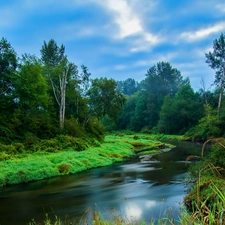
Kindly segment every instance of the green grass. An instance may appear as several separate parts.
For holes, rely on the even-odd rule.
[[[60,147],[61,150],[53,150],[57,142],[54,140],[44,142],[45,144],[48,143],[48,151],[43,150],[43,143],[42,141],[40,146],[35,145],[38,150],[34,152],[24,151],[17,153],[11,154],[4,151],[0,152],[0,166],[1,170],[0,181],[0,187],[16,184],[29,182],[67,174],[73,174],[93,168],[110,165],[116,162],[121,162],[126,158],[138,153],[141,154],[155,154],[168,147],[169,146],[157,140],[152,140],[149,135],[137,134],[133,135],[109,135],[105,137],[105,142],[96,146],[88,147],[84,150],[77,150],[67,144],[65,140],[69,143],[77,144],[78,141],[68,137],[62,137],[63,145],[66,146],[64,150]],[[52,151],[49,150],[50,143]],[[85,142],[81,144],[85,147]]]
[[[55,151],[53,147],[53,152],[40,150],[32,153],[22,151],[20,154],[12,154],[2,151],[0,154],[0,166],[1,170],[0,179],[0,186],[10,185],[44,179],[65,174],[72,174],[93,168],[102,166],[106,166],[116,162],[121,162],[127,157],[137,154],[141,155],[152,154],[156,154],[167,150],[173,146],[164,144],[159,140],[186,140],[182,136],[138,134],[124,134],[110,135],[106,136],[104,143],[95,145],[97,147],[86,147],[86,149],[81,151],[77,151],[70,146],[60,151]],[[172,225],[198,225],[200,224],[221,225],[225,224],[225,183],[224,179],[215,179],[215,176],[209,177],[204,175],[204,171],[216,171],[217,168],[208,163],[207,166],[194,172],[198,173],[197,180],[197,184],[188,197],[193,206],[192,210],[187,211],[187,209],[183,208],[178,220],[175,221],[169,212],[160,219],[152,221],[137,221],[132,218],[122,219],[114,212],[112,220],[104,220],[98,212],[91,213],[91,224],[96,225],[165,225],[169,224]],[[52,219],[47,216],[43,223],[36,223],[34,218],[28,225],[85,225],[85,215],[79,222],[64,220],[56,216]],[[210,205],[208,200],[212,199]],[[72,142],[74,139],[68,139]],[[81,143],[83,147],[86,144]],[[194,155],[188,158],[194,158]]]
[[[44,152],[40,152],[23,154],[23,157],[19,156],[8,160],[4,160],[0,162],[1,173],[0,178],[0,187],[15,184],[27,182],[44,179],[56,176],[67,174],[72,174],[80,172],[88,169],[97,167],[110,165],[116,162],[120,162],[126,157],[132,156],[134,153],[130,144],[120,142],[122,143],[105,143],[98,147],[90,147],[83,151],[78,152],[73,150],[69,150],[55,153]]]

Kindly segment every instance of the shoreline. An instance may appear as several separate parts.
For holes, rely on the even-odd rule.
[[[137,155],[138,151],[134,149],[138,147],[142,152],[151,149],[158,149],[149,151],[159,151],[157,154],[167,151],[169,149],[160,149],[166,145],[158,140],[153,140],[151,135],[137,134],[133,135],[107,135],[104,142],[98,146],[95,147],[91,146],[86,149],[81,151],[77,151],[66,149],[63,151],[53,153],[42,151],[30,153],[22,153],[17,155],[13,158],[0,161],[1,174],[0,175],[0,187],[5,187],[16,184],[32,182],[46,179],[54,177],[77,173],[94,168],[110,165],[117,162],[121,162],[132,156]]]

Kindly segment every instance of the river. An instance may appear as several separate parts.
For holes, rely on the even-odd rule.
[[[195,154],[200,155],[202,145],[189,142],[173,142],[177,147],[167,152],[154,156],[151,161],[141,161],[138,157],[122,163],[117,163],[111,166],[104,167],[93,169],[77,174],[58,177],[31,183],[11,186],[0,189],[0,223],[5,225],[12,224],[20,225],[28,224],[33,218],[38,223],[44,220],[46,213],[51,217],[57,216],[64,220],[78,221],[88,215],[94,210],[98,210],[101,214],[103,218],[111,218],[115,212],[123,218],[136,221],[139,220],[151,221],[164,215],[169,211],[175,218],[179,213],[183,198],[187,192],[184,182],[187,172],[188,167],[185,163],[186,156]]]

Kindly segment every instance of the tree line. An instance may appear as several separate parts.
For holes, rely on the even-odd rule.
[[[214,90],[207,90],[202,80],[202,86],[198,91],[194,91],[190,84],[189,78],[184,79],[179,70],[175,68],[168,62],[159,62],[148,69],[143,80],[138,82],[131,78],[119,82],[113,79],[101,78],[92,79],[91,74],[85,65],[78,66],[69,60],[66,54],[64,45],[58,45],[54,39],[44,42],[40,50],[41,57],[24,53],[20,58],[5,37],[0,40],[0,143],[7,143],[36,139],[48,139],[60,134],[70,135],[76,137],[91,136],[98,139],[103,139],[104,131],[129,130],[140,132],[146,132],[170,134],[187,134],[198,140],[205,140],[210,137],[223,136],[225,131],[225,109],[223,95],[225,72],[225,35],[221,34],[213,43],[213,51],[205,54],[207,63],[215,72]]]
[[[214,90],[207,90],[202,78],[201,87],[198,91],[194,91],[190,84],[189,78],[184,79],[178,69],[172,67],[169,62],[159,62],[148,69],[144,80],[137,82],[131,78],[124,81],[117,81],[118,86],[123,94],[126,96],[126,103],[117,125],[114,129],[128,129],[136,131],[170,134],[186,134],[197,140],[205,140],[211,137],[222,137],[225,133],[225,103],[223,98],[224,94],[225,70],[225,35],[222,33],[219,38],[214,40],[213,45],[213,51],[205,54],[206,58],[206,62],[215,72]],[[111,130],[111,127],[106,123]]]
[[[104,128],[100,123],[100,119],[106,115],[116,122],[118,114],[122,109],[125,99],[123,94],[119,91],[115,80],[106,78],[92,79],[91,74],[85,65],[81,65],[80,70],[77,65],[70,61],[66,54],[64,45],[58,45],[54,39],[44,43],[40,50],[41,56],[39,59],[36,55],[24,54],[20,57],[17,56],[16,52],[6,38],[2,38],[0,42],[0,143],[8,143],[36,139],[50,139],[60,134],[69,135],[82,138],[86,135],[102,140]]]

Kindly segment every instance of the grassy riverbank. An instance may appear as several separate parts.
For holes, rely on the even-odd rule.
[[[93,168],[110,165],[116,162],[120,162],[136,154],[140,155],[153,154],[157,154],[173,146],[165,144],[166,140],[187,140],[182,136],[138,134],[127,134],[119,133],[114,135],[107,135],[102,143],[97,142],[87,143],[83,140],[79,142],[68,137],[46,141],[52,145],[45,149],[46,145],[42,143],[31,147],[33,149],[24,151],[18,148],[22,146],[19,143],[9,147],[11,154],[5,150],[8,146],[0,146],[3,150],[0,155],[0,166],[1,170],[0,179],[0,187],[9,185],[34,181],[67,174],[72,174]],[[212,164],[208,164],[209,168],[204,166],[203,168],[195,169],[197,185],[188,196],[194,206],[192,214],[184,208],[176,221],[168,210],[162,218],[156,221],[137,221],[132,218],[122,219],[115,213],[112,220],[104,220],[98,212],[90,213],[89,217],[92,225],[156,225],[154,224],[162,225],[167,224],[176,225],[180,224],[183,225],[212,224],[219,225],[224,224],[225,204],[225,196],[219,187],[224,187],[224,178],[219,180],[219,185],[216,184],[215,173],[211,180],[205,176],[203,178],[203,172],[208,171],[212,171]],[[31,221],[29,225],[82,225],[86,224],[85,218],[86,214],[83,219],[77,222],[58,217],[52,218],[46,217],[45,221],[38,223]],[[209,208],[208,200],[212,197],[217,200]],[[207,192],[199,192],[204,188],[207,187]],[[11,151],[17,147],[18,151]],[[60,141],[65,139],[71,142]],[[223,149],[225,145],[220,145]],[[204,197],[204,193],[207,195]]]
[[[202,160],[203,164],[196,164],[197,167],[192,167],[192,172],[195,180],[191,191],[187,197],[190,201],[191,206],[188,211],[185,207],[182,208],[182,212],[178,215],[178,219],[174,219],[169,210],[162,215],[160,219],[151,221],[138,221],[132,218],[123,219],[115,212],[112,219],[107,221],[102,218],[99,212],[90,213],[91,222],[87,224],[98,225],[169,225],[191,225],[189,224],[198,225],[221,225],[225,224],[225,195],[224,189],[225,185],[224,174],[224,169],[218,167],[212,159],[215,159],[224,165],[223,157],[224,153],[225,139],[214,140],[217,145],[212,152],[211,159],[203,156],[205,144],[203,146],[201,155],[197,156],[190,156],[187,160],[196,159]],[[128,143],[136,147],[141,146],[146,140],[150,140],[149,145],[145,148],[151,149],[148,151],[153,151],[152,153],[159,151],[161,142],[158,142],[159,136],[132,136],[134,137],[123,135],[119,136],[107,136],[106,141],[110,143],[119,143],[120,141]],[[59,218],[55,217],[52,221],[49,217],[41,224],[48,225],[82,225],[86,224],[85,218],[78,222],[70,221],[62,222]],[[184,137],[176,137],[180,140]],[[37,225],[36,223],[32,223],[29,225]],[[150,144],[153,139],[154,145]],[[174,137],[169,137],[169,139],[174,139]],[[146,147],[142,145],[142,150]],[[157,146],[157,149],[153,149]],[[143,140],[143,142],[139,140]]]
[[[109,135],[105,137],[105,141],[102,143],[95,142],[95,146],[91,145],[87,145],[85,149],[79,149],[79,147],[73,148],[74,142],[70,141],[73,143],[63,148],[54,148],[56,140],[51,140],[53,147],[49,147],[52,151],[48,151],[39,144],[38,151],[20,151],[9,154],[7,151],[1,151],[1,157],[0,166],[1,170],[0,179],[0,187],[16,184],[29,182],[67,174],[72,174],[93,168],[109,165],[116,162],[120,162],[126,158],[131,156],[142,150],[145,150],[144,154],[154,154],[163,150],[162,149],[170,147],[157,140],[158,138],[150,135],[134,134],[127,135],[123,134],[119,135]],[[7,145],[3,147],[7,150]],[[81,144],[78,146],[86,146]],[[9,146],[9,148],[13,148],[13,146]],[[37,149],[36,145],[35,149]]]

